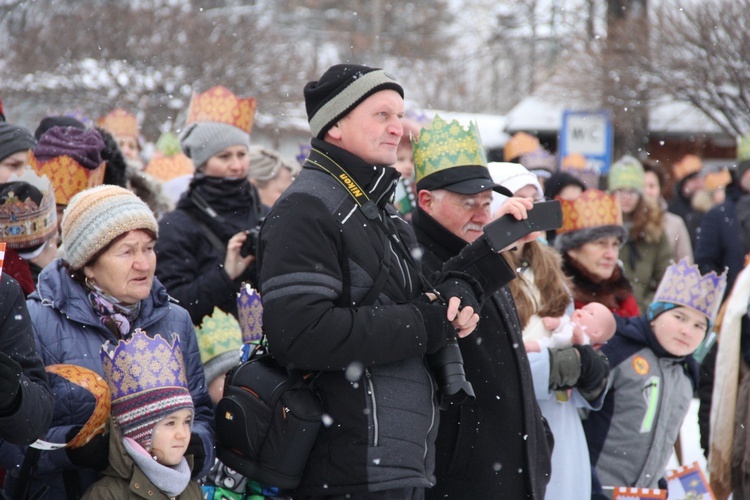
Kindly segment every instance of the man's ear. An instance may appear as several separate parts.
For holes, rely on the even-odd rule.
[[[326,132],[326,136],[330,136],[331,139],[335,141],[339,141],[342,137],[342,132],[338,122],[337,122]]]
[[[423,189],[418,192],[418,201],[419,207],[423,209],[427,214],[432,215],[433,203],[435,199],[432,193],[428,190]]]

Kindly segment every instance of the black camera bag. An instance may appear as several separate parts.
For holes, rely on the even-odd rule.
[[[322,421],[323,407],[313,388],[314,372],[306,377],[301,373],[287,370],[276,362],[271,355],[255,353],[249,360],[234,368],[227,374],[223,398],[219,402],[215,410],[217,445],[217,456],[226,465],[250,479],[267,486],[292,489],[298,486]]]

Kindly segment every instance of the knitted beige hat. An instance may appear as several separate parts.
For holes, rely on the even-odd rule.
[[[63,213],[61,228],[63,242],[65,249],[65,258],[73,270],[82,269],[90,259],[117,237],[131,230],[146,229],[158,235],[158,226],[153,213],[146,204],[132,192],[122,187],[111,185],[102,185],[79,192],[73,197]]]

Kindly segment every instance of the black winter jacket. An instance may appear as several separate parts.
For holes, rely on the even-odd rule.
[[[487,297],[482,307],[478,327],[471,335],[459,340],[467,378],[471,382],[477,399],[441,412],[437,444],[436,470],[437,486],[427,491],[427,498],[486,498],[543,499],[549,478],[551,463],[551,453],[546,426],[535,396],[529,362],[523,345],[520,324],[513,299],[506,286]],[[426,273],[441,271],[444,262],[457,255],[467,243],[451,233],[422,210],[416,209],[412,221],[418,241],[424,250],[423,269]],[[495,254],[496,266],[505,270],[505,279],[499,283],[505,285],[516,276],[501,254]]]
[[[219,192],[213,198],[204,193],[205,200],[218,214],[215,218],[199,208],[192,196],[200,182],[200,178],[193,181],[190,189],[179,201],[175,210],[164,215],[159,222],[159,236],[155,248],[157,255],[156,275],[173,298],[189,312],[194,325],[200,325],[204,317],[213,313],[215,307],[237,317],[236,295],[243,281],[255,284],[254,267],[252,263],[242,275],[233,281],[223,269],[228,239],[238,232],[255,228],[259,225],[262,213],[255,188],[248,182],[241,188],[242,197],[227,196],[234,199],[222,200]]]
[[[2,273],[0,283],[0,350],[20,364],[22,369],[21,386],[16,404],[6,411],[0,413],[0,438],[12,443],[22,445],[31,443],[45,434],[52,420],[53,398],[48,384],[43,362],[36,350],[31,320],[27,309],[23,292],[17,282],[6,273]]]
[[[423,359],[435,336],[445,339],[453,330],[443,306],[416,306],[413,301],[424,294],[416,264],[395,250],[397,245],[417,246],[410,228],[387,203],[399,174],[395,169],[366,164],[359,157],[325,142],[313,138],[313,150],[301,173],[276,203],[261,227],[258,261],[259,284],[264,306],[263,324],[271,352],[286,367],[320,371],[315,384],[333,424],[321,428],[297,494],[322,495],[361,494],[368,491],[428,487],[434,484],[434,450],[438,413],[433,379]],[[351,195],[364,192],[376,205],[369,204],[370,216],[379,217],[400,240],[388,242],[379,222],[368,217]],[[374,305],[359,305],[376,281],[383,266],[389,266],[387,279]],[[343,167],[348,184],[320,168],[330,169],[333,162]]]

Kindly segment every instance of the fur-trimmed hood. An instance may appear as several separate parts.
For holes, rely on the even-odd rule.
[[[580,229],[563,233],[558,233],[555,238],[554,246],[561,254],[565,254],[568,250],[577,248],[586,243],[602,238],[613,236],[619,238],[621,247],[627,241],[628,237],[628,233],[624,226],[618,225],[605,225]]]

